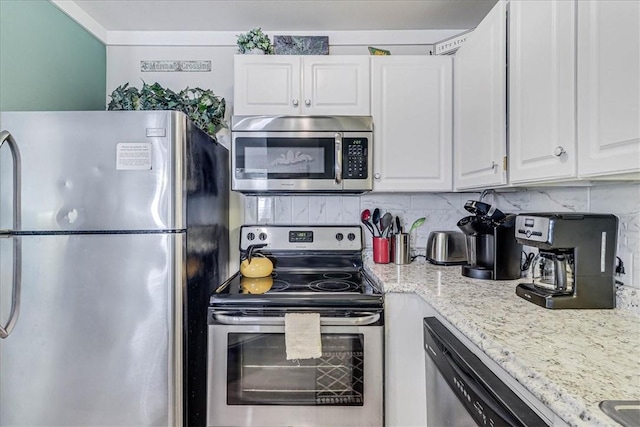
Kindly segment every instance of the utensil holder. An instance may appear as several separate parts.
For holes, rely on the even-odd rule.
[[[383,237],[373,237],[373,259],[375,263],[386,264],[390,262],[390,243],[389,238]]]
[[[391,236],[391,258],[395,264],[410,264],[410,235],[405,233],[400,233]]]

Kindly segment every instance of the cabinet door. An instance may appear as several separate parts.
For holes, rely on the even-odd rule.
[[[258,115],[262,114],[275,115],[279,114],[290,115],[297,115],[300,111],[300,90],[301,62],[299,57],[293,56],[247,55],[235,55],[234,60],[234,115]]]
[[[456,189],[465,189],[502,186],[506,184],[506,173],[504,165],[506,153],[506,22],[505,3],[500,0],[467,39],[465,43],[456,53],[454,60],[454,181]]]
[[[535,0],[516,0],[509,3],[509,179],[511,183],[537,182],[572,177],[576,177],[575,107],[575,2],[571,0],[543,1]]]
[[[301,114],[306,115],[314,114],[347,115],[370,115],[370,80],[369,57],[364,55],[356,56],[309,56],[303,57],[303,97]]]
[[[443,56],[386,56],[372,58],[372,114],[374,122],[374,191],[452,191],[452,58]]]
[[[423,344],[423,317],[435,316],[435,310],[423,300],[421,296],[414,293],[387,293],[385,299],[385,427],[427,426],[425,355]]]
[[[581,177],[640,172],[640,1],[578,1],[578,143],[579,151],[578,172]]]

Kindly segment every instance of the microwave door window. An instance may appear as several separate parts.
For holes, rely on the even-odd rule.
[[[245,178],[286,179],[334,179],[334,163],[335,159],[334,138],[285,138],[263,137],[248,137],[246,138],[238,138],[236,142],[240,155],[237,160],[237,166]]]

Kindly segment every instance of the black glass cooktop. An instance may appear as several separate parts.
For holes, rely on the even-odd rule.
[[[245,277],[238,273],[223,284],[214,292],[211,298],[211,305],[242,305],[246,304],[266,306],[336,306],[369,304],[381,305],[382,293],[370,279],[360,270],[351,270],[321,271],[287,271],[275,270],[270,276],[262,278],[251,278]]]

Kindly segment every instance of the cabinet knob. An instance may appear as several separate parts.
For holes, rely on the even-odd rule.
[[[379,173],[375,173],[374,176],[375,179],[380,179],[380,175]]]
[[[311,101],[310,99],[306,99],[305,102],[305,106],[309,107],[310,105],[311,107]]]
[[[557,157],[559,157],[566,153],[565,149],[561,146],[557,146],[554,150],[554,155]]]
[[[499,166],[498,165],[496,162],[492,161],[491,164],[491,169],[495,169]]]
[[[292,104],[295,108],[296,107],[299,105],[299,101],[296,99],[295,98],[292,102]]]

